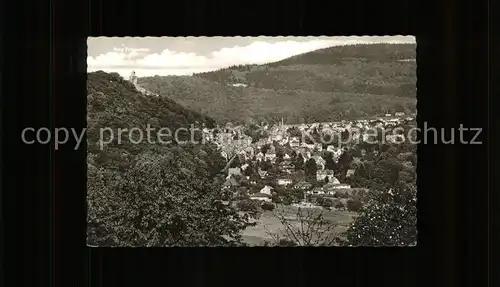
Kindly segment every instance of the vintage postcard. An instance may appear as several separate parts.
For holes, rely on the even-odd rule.
[[[87,244],[94,247],[249,246],[415,246],[417,242],[416,133],[416,42],[414,36],[397,36],[315,37],[102,37],[88,39],[88,128],[88,211]]]

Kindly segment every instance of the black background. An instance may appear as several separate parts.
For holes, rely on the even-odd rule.
[[[488,71],[493,72],[494,62],[488,51],[488,34],[495,35],[488,28],[489,11],[485,1],[400,1],[330,1],[315,5],[311,2],[264,2],[258,6],[247,1],[218,2],[165,2],[161,5],[144,2],[116,1],[64,1],[38,2],[28,6],[21,2],[9,3],[4,10],[4,68],[2,72],[2,169],[3,211],[6,259],[2,266],[7,280],[3,286],[180,286],[227,284],[234,287],[244,284],[285,286],[322,284],[330,286],[486,286],[500,286],[499,282],[487,281],[494,272],[494,239],[488,228],[499,227],[488,220],[489,211],[499,204],[488,171],[495,159],[492,140],[494,127],[488,125],[496,116],[488,104],[488,93],[494,94],[494,81],[489,85]],[[86,145],[82,144],[77,152],[73,150],[74,144],[69,142],[56,152],[48,145],[22,145],[20,134],[24,127],[65,127],[79,129],[86,127],[86,36],[188,36],[364,35],[415,35],[417,39],[418,83],[418,123],[436,127],[483,127],[480,139],[484,145],[421,145],[418,149],[418,170],[419,246],[414,248],[258,248],[220,249],[186,248],[88,249],[85,244]]]

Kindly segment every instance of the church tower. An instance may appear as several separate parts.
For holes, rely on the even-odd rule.
[[[131,82],[135,85],[137,85],[137,79],[135,71],[132,71],[132,72],[129,78],[130,82]]]

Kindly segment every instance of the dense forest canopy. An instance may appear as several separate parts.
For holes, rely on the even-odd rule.
[[[239,214],[233,207],[221,204],[221,181],[219,173],[225,165],[225,161],[214,147],[206,144],[177,144],[174,140],[171,144],[151,143],[145,140],[136,144],[124,133],[119,143],[116,135],[118,128],[136,128],[145,130],[148,124],[153,128],[167,127],[173,130],[179,127],[189,128],[192,123],[203,123],[209,126],[214,124],[212,119],[188,110],[166,97],[147,96],[137,91],[133,85],[116,74],[110,74],[100,71],[88,74],[88,128],[87,132],[88,160],[88,243],[92,245],[107,246],[231,246],[241,244],[240,231],[248,225],[248,215]],[[100,148],[100,128],[109,128],[115,131],[114,140]]]

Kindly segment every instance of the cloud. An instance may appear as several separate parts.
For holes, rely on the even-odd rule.
[[[188,75],[198,72],[209,71],[234,65],[245,64],[262,64],[281,60],[296,55],[323,48],[334,46],[361,43],[389,42],[386,40],[368,39],[362,39],[351,37],[341,37],[331,40],[320,39],[305,41],[299,41],[287,40],[272,43],[263,41],[256,41],[248,45],[228,47],[214,51],[206,56],[202,56],[195,53],[176,52],[166,49],[159,53],[148,54],[141,51],[123,49],[110,52],[95,57],[88,57],[87,64],[90,71],[101,70],[117,72],[124,76],[128,76],[133,69],[140,76],[163,75]],[[389,41],[390,42],[410,42],[407,40]]]
[[[135,65],[134,61],[131,59],[129,54],[122,52],[111,52],[104,54],[100,55],[95,58],[93,57],[87,57],[87,65],[90,67],[107,67],[120,66]]]
[[[208,68],[216,66],[214,60],[217,59],[200,56],[194,53],[182,53],[184,52],[177,53],[167,49],[158,54],[151,54],[137,61],[137,65],[140,67],[180,69],[205,68],[203,67]]]
[[[319,49],[328,47],[332,45],[332,41],[324,40],[313,40],[306,42],[286,41],[274,43],[260,42],[261,41],[255,42],[247,46],[241,47],[224,48],[218,51],[213,52],[212,55],[214,60],[221,65],[248,64],[262,64],[270,62],[277,61],[296,55]]]

